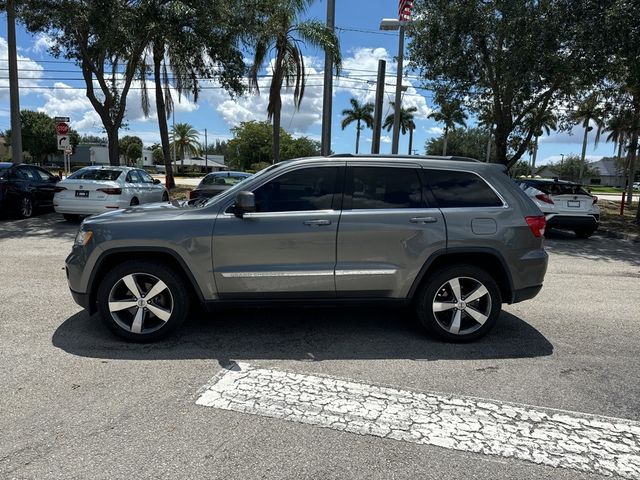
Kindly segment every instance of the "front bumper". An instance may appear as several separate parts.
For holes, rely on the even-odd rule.
[[[71,295],[76,304],[77,304],[85,309],[89,311],[91,311],[90,305],[89,304],[90,300],[89,299],[89,295],[86,293],[75,292],[75,291],[70,289]]]

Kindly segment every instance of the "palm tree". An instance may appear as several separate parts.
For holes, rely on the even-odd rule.
[[[259,93],[258,75],[272,50],[276,53],[271,68],[272,74],[267,111],[269,120],[273,120],[273,163],[278,162],[280,157],[281,92],[283,84],[288,88],[293,86],[294,107],[298,109],[304,96],[306,77],[304,60],[301,45],[306,44],[319,48],[332,58],[335,65],[336,72],[340,72],[341,60],[339,40],[334,31],[326,27],[324,23],[315,20],[299,21],[299,17],[305,12],[312,0],[274,0],[269,3],[269,13],[260,32],[256,36],[253,63],[249,73],[249,86]]]
[[[356,129],[356,136],[355,153],[357,154],[359,151],[360,131],[365,128],[361,126],[361,122],[365,123],[366,127],[371,128],[373,127],[373,115],[374,105],[371,103],[361,104],[356,98],[351,98],[350,101],[352,108],[343,110],[342,115],[344,116],[341,125],[343,131],[347,126],[353,122],[357,122]]]
[[[490,163],[491,153],[491,148],[493,136],[493,129],[495,122],[493,110],[490,106],[484,106],[484,107],[478,117],[478,126],[482,127],[486,129],[488,133],[487,146],[485,163]]]
[[[594,92],[586,98],[570,116],[573,121],[581,124],[584,129],[584,133],[581,157],[581,166],[579,176],[579,181],[582,182],[583,175],[586,156],[586,152],[588,136],[588,132],[594,128],[589,125],[593,121],[596,125],[597,129],[594,143],[596,147],[599,142],[601,133],[605,126],[605,112],[600,106],[599,96]]]
[[[535,173],[535,167],[538,149],[538,138],[544,134],[549,135],[551,131],[557,129],[557,119],[553,113],[549,110],[546,110],[541,114],[534,112],[529,115],[526,121],[526,125],[534,130],[534,140],[532,146],[532,152],[531,171]]]
[[[409,139],[408,154],[411,156],[413,139],[413,132],[416,127],[413,114],[417,111],[417,107],[413,106],[405,109],[405,108],[401,106],[400,117],[400,130],[403,136],[409,131]],[[392,130],[395,119],[394,113],[390,113],[385,119],[382,127],[388,131]],[[390,105],[393,112],[395,112],[395,102],[389,102]]]
[[[617,156],[620,160],[622,157],[622,151],[628,139],[630,133],[629,128],[629,115],[625,112],[613,116],[608,120],[605,132],[609,132],[605,141],[614,143],[614,154],[617,149]]]
[[[171,142],[171,148],[175,150],[176,154],[181,160],[181,170],[184,171],[184,159],[186,155],[197,155],[201,149],[201,146],[198,140],[199,136],[198,132],[190,124],[184,123],[177,123],[172,129],[170,136]]]
[[[456,124],[466,127],[465,121],[468,117],[462,108],[461,101],[457,99],[449,99],[440,97],[436,101],[440,107],[440,111],[435,111],[428,115],[428,118],[432,118],[437,122],[444,124],[444,129],[443,150],[442,155],[446,157],[448,135],[449,131],[455,129]]]

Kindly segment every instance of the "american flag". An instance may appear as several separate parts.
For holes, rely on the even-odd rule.
[[[411,12],[413,5],[413,0],[399,0],[398,17],[400,21],[409,21],[411,16]]]

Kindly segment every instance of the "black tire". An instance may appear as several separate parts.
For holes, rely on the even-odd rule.
[[[131,199],[130,206],[135,206],[139,205],[139,201],[137,197],[134,197]]]
[[[34,203],[31,197],[26,195],[19,199],[16,208],[16,212],[19,218],[25,219],[32,217],[34,213],[35,207]]]
[[[161,339],[177,329],[187,317],[189,308],[189,293],[181,276],[171,268],[164,265],[141,261],[127,261],[110,270],[100,283],[97,294],[98,309],[102,321],[109,329],[117,335],[128,340],[138,342],[148,342]],[[125,284],[124,278],[132,274],[141,295],[140,299],[143,305],[146,294],[150,293],[156,279],[163,281],[167,288],[161,294],[147,300],[143,309],[140,332],[134,332],[134,323],[140,307],[135,306],[112,313],[109,306],[110,301],[125,301],[135,303],[137,298]],[[159,307],[167,313],[170,309],[168,319],[164,321],[154,314],[150,303],[157,312]]]
[[[79,215],[71,214],[63,214],[63,217],[65,221],[72,223],[78,223],[80,218]]]
[[[416,304],[416,313],[421,323],[428,332],[446,341],[458,343],[473,341],[487,334],[494,326],[501,312],[502,301],[499,287],[493,277],[484,270],[472,265],[459,264],[446,267],[435,272],[426,279],[419,292]],[[463,301],[481,285],[485,287],[486,292],[480,299],[472,301],[468,305]],[[457,283],[461,291],[462,301],[456,302],[450,281],[457,282],[453,279],[458,279]],[[469,311],[476,315],[480,314],[486,318],[483,323],[474,320]],[[453,333],[455,315],[459,315],[460,319],[458,323],[459,333]],[[447,305],[445,309],[434,313],[434,306],[436,304]],[[459,307],[449,307],[448,303]]]
[[[595,230],[591,229],[576,229],[578,230],[574,230],[575,236],[581,239],[586,239],[590,237],[594,234]]]
[[[164,191],[162,197],[162,202],[165,203],[169,201],[169,196],[167,191]]]

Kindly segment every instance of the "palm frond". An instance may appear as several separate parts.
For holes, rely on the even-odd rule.
[[[305,43],[322,50],[327,54],[331,56],[336,74],[340,73],[342,65],[342,58],[340,48],[340,43],[338,37],[332,29],[327,28],[325,24],[317,20],[307,20],[296,25],[291,31],[297,33]]]

